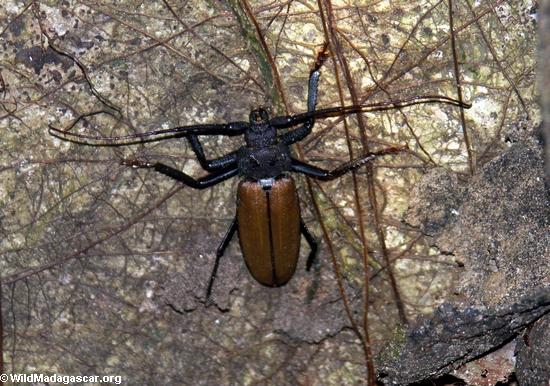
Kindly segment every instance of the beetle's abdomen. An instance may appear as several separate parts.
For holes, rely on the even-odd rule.
[[[258,181],[243,181],[239,184],[237,202],[237,216],[239,237],[242,251],[247,266],[251,274],[259,283],[269,286],[280,286],[289,281],[295,271],[299,254],[300,242],[300,209],[294,181],[290,176],[272,180],[271,188],[264,189]]]

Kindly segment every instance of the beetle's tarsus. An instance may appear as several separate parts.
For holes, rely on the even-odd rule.
[[[156,165],[145,161],[141,161],[136,159],[124,159],[122,160],[121,161],[121,165],[131,167],[135,169],[140,168],[152,168]]]
[[[329,43],[325,41],[322,48],[317,54],[316,61],[313,68],[311,72],[318,71],[322,66],[325,61],[328,57],[329,55],[328,51],[328,47]]]
[[[214,302],[210,297],[207,297],[204,302],[205,309],[206,308],[207,308],[216,304]]]

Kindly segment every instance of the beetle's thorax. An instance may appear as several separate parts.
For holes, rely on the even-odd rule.
[[[239,152],[239,173],[245,178],[258,181],[278,177],[286,171],[289,171],[291,167],[291,160],[288,146],[278,143],[276,129],[269,124],[269,117],[267,111],[262,108],[251,111],[250,118],[250,126],[245,133],[246,146],[241,148]]]
[[[289,147],[283,144],[279,143],[271,146],[257,148],[243,147],[239,151],[239,174],[247,179],[259,181],[278,177],[291,169],[291,161]]]
[[[277,144],[277,138],[276,129],[268,123],[253,123],[246,131],[244,135],[246,146],[250,148],[262,148],[271,146]]]

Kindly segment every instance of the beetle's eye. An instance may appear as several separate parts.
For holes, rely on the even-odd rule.
[[[254,123],[258,122],[259,118],[259,115],[257,110],[252,110],[250,114],[250,120],[253,124]]]

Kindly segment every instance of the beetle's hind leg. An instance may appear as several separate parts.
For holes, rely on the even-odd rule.
[[[210,301],[210,297],[215,279],[216,278],[220,260],[234,235],[237,229],[237,216],[232,221],[232,222],[229,228],[221,242],[216,252],[216,256],[213,269],[210,278],[206,293],[206,305],[209,305]]]
[[[239,170],[236,166],[227,167],[200,178],[196,179],[181,171],[162,163],[153,163],[137,160],[124,160],[121,164],[135,168],[140,168],[153,169],[158,172],[174,179],[194,189],[204,189],[222,182],[237,175]]]
[[[300,222],[300,230],[302,234],[305,238],[310,248],[310,252],[307,259],[306,264],[306,270],[309,271],[316,260],[318,247],[317,242],[306,226],[302,219]]]

